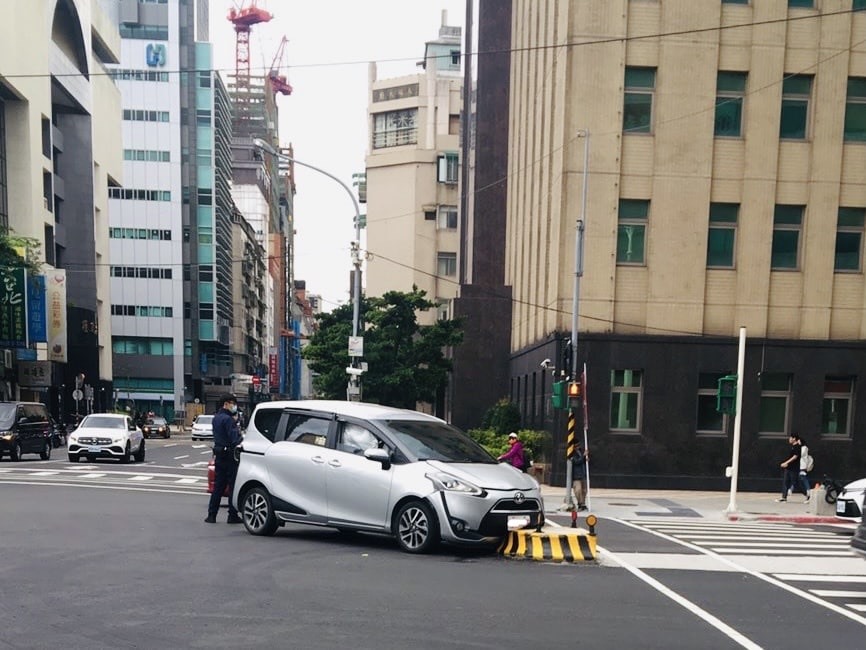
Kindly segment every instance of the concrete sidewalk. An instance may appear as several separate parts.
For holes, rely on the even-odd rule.
[[[578,513],[581,518],[590,512],[600,517],[614,518],[671,517],[702,518],[706,519],[776,521],[794,523],[847,523],[835,516],[835,506],[825,502],[823,490],[812,490],[810,503],[804,503],[804,496],[800,494],[791,495],[786,502],[778,502],[779,493],[738,492],[735,496],[735,508],[730,511],[731,499],[730,492],[710,491],[610,489],[600,489],[592,488],[589,499],[590,511]],[[560,511],[565,502],[565,488],[541,485],[546,513],[568,516],[568,512]]]

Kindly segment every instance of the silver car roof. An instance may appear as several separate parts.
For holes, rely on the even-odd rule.
[[[256,407],[256,412],[260,409],[281,409],[288,408],[332,412],[338,415],[370,420],[402,419],[407,420],[421,420],[439,422],[445,422],[439,418],[420,412],[406,409],[402,409],[370,403],[332,400],[286,400],[260,403]]]

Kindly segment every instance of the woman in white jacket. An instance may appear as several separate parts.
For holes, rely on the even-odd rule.
[[[810,502],[810,483],[808,477],[808,472],[812,469],[811,464],[811,458],[809,453],[809,449],[805,442],[796,434],[792,435],[800,445],[801,449],[799,463],[799,468],[798,481],[805,494],[804,504]]]

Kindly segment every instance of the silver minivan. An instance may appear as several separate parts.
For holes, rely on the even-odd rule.
[[[233,496],[248,532],[255,535],[270,535],[287,522],[334,527],[346,531],[364,531],[393,535],[402,549],[415,554],[430,551],[441,541],[464,545],[496,544],[512,529],[541,526],[544,516],[539,486],[533,477],[497,460],[460,430],[435,417],[418,412],[365,403],[309,400],[259,403],[252,415],[241,447],[240,460]]]

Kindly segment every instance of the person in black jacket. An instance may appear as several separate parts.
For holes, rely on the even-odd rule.
[[[220,398],[221,407],[215,416],[212,423],[213,433],[215,468],[214,484],[208,506],[208,514],[204,521],[208,523],[216,523],[216,518],[223,493],[228,486],[229,493],[228,516],[227,523],[233,524],[242,523],[232,499],[232,494],[238,463],[235,457],[235,450],[241,441],[239,429],[233,416],[237,411],[237,401],[235,395],[227,394]]]
[[[577,506],[577,510],[582,511],[587,511],[586,501],[587,493],[587,466],[588,450],[584,451],[579,443],[578,444],[571,459],[572,465],[572,487]]]

